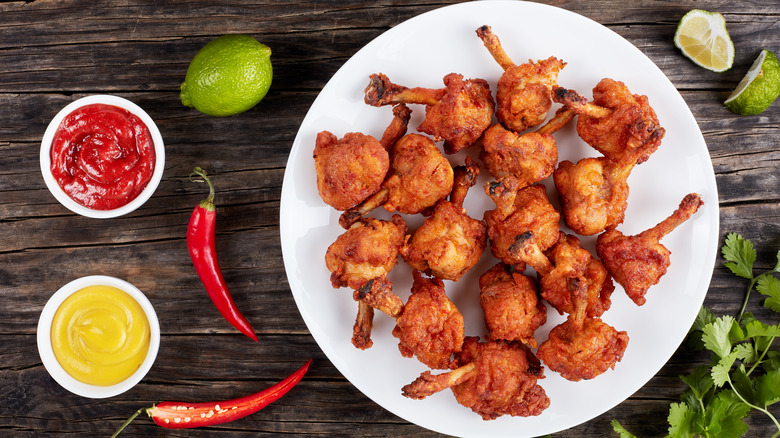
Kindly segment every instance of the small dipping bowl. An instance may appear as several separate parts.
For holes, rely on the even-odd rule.
[[[42,138],[40,154],[40,163],[42,175],[49,190],[60,203],[71,211],[86,217],[97,218],[112,218],[130,213],[145,203],[152,195],[158,186],[163,174],[165,159],[165,151],[162,137],[155,123],[145,111],[133,102],[117,96],[109,95],[91,95],[72,102],[66,106],[51,120]],[[64,118],[79,108],[92,104],[100,104],[116,106],[130,112],[139,118],[146,125],[152,138],[155,152],[155,161],[152,176],[146,186],[134,199],[119,207],[108,210],[104,210],[89,208],[77,202],[62,189],[52,174],[51,167],[51,153],[52,143],[56,133]]]
[[[97,275],[79,278],[68,283],[55,292],[44,307],[40,316],[37,329],[37,347],[44,366],[48,372],[57,383],[67,390],[80,396],[97,399],[110,397],[118,395],[132,388],[145,376],[152,366],[158,353],[160,341],[160,333],[159,322],[155,311],[150,302],[142,292],[130,283],[114,277]],[[119,383],[108,386],[102,386],[85,383],[71,376],[62,366],[56,358],[52,344],[52,327],[55,314],[65,300],[76,292],[91,286],[108,286],[116,288],[130,295],[142,308],[148,321],[150,330],[149,347],[145,358],[140,367],[129,377]]]

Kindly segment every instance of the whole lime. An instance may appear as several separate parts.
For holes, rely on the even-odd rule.
[[[222,117],[237,114],[248,110],[258,104],[266,95],[270,87],[273,77],[270,48],[250,36],[238,34],[222,35],[208,43],[195,55],[189,65],[184,81],[181,85],[180,99],[183,105],[195,108],[205,114]]]

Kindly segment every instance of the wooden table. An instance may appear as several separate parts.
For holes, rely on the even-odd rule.
[[[280,191],[287,157],[299,124],[324,84],[349,57],[375,37],[400,22],[452,2],[363,1],[287,2],[261,1],[138,1],[102,2],[40,1],[0,1],[0,297],[0,436],[107,436],[137,408],[164,400],[227,399],[269,386],[313,358],[308,376],[290,394],[251,417],[217,427],[181,432],[160,429],[147,419],[138,419],[122,436],[434,436],[438,435],[396,417],[363,396],[332,366],[308,332],[291,295],[283,266],[279,232]],[[780,244],[780,183],[777,172],[780,107],[778,103],[759,116],[738,117],[721,106],[762,48],[780,52],[780,12],[776,0],[592,1],[544,1],[598,21],[632,42],[661,68],[687,101],[705,137],[715,169],[720,199],[721,242],[727,232],[738,232],[757,243],[759,268],[770,269]],[[48,122],[61,108],[78,97],[100,93],[116,94],[138,103],[157,123],[166,142],[167,158],[163,179],[154,196],[140,209],[122,218],[99,220],[77,216],[61,206],[47,190],[39,170],[39,144]],[[87,399],[70,394],[53,381],[42,365],[36,347],[36,326],[41,309],[54,291],[72,279],[89,274],[106,274],[129,280],[148,295],[160,318],[163,333],[159,357],[146,378],[130,392],[105,400]],[[248,33],[273,48],[274,87],[260,106],[231,118],[212,118],[180,104],[178,90],[192,56],[213,37],[229,33]],[[204,186],[187,181],[195,164],[208,169],[216,181],[218,202],[217,251],[234,296],[261,339],[252,345],[219,317],[193,270],[185,243],[186,224],[193,206],[205,195]],[[582,425],[555,435],[562,437],[610,437],[610,420],[616,419],[639,436],[664,436],[669,404],[678,400],[684,386],[678,377],[706,360],[701,354],[680,349],[654,378],[623,404]],[[684,58],[671,42],[679,17],[694,7],[723,13],[737,50],[734,68],[722,74],[707,72]],[[726,271],[719,256],[705,304],[719,315],[738,312],[745,284]],[[774,428],[765,416],[750,417],[750,436],[770,436]],[[756,297],[748,308],[762,314]]]

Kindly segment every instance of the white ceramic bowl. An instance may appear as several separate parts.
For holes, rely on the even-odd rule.
[[[41,142],[40,163],[42,175],[49,190],[60,203],[70,210],[83,216],[95,218],[110,218],[120,216],[133,211],[145,203],[152,195],[156,189],[162,177],[165,160],[165,151],[162,137],[155,123],[145,111],[133,102],[117,96],[109,95],[91,95],[72,102],[66,106],[52,119],[45,132]],[[52,175],[50,151],[54,135],[63,119],[69,114],[80,107],[92,104],[102,104],[113,105],[124,109],[139,117],[148,128],[154,144],[156,160],[151,180],[140,194],[130,202],[118,208],[110,210],[99,210],[88,208],[78,203],[64,192]]]
[[[37,329],[37,342],[38,350],[44,366],[53,379],[64,388],[73,393],[84,397],[95,398],[106,398],[120,394],[132,388],[145,376],[152,366],[158,353],[160,341],[160,331],[159,322],[155,311],[151,304],[144,294],[134,286],[126,281],[110,276],[94,275],[79,278],[68,283],[55,292],[44,307],[40,316]],[[117,384],[109,386],[100,386],[88,384],[75,379],[63,369],[55,357],[51,342],[51,329],[54,315],[65,299],[77,291],[86,287],[96,285],[103,285],[112,286],[126,292],[136,300],[143,309],[149,322],[150,332],[150,343],[146,358],[137,371],[126,380]]]

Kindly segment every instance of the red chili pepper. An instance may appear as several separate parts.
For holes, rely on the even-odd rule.
[[[249,322],[238,309],[228,289],[219,266],[215,246],[215,230],[216,210],[214,202],[214,188],[205,171],[199,167],[195,167],[193,173],[203,178],[208,185],[210,191],[208,197],[200,202],[193,210],[188,226],[187,237],[187,244],[195,268],[211,299],[223,317],[241,332],[255,341],[259,340]]]
[[[115,437],[132,421],[142,412],[146,412],[157,425],[170,429],[203,427],[226,423],[253,414],[281,397],[294,387],[303,377],[306,373],[312,360],[310,358],[306,364],[288,377],[271,387],[251,395],[231,400],[201,403],[163,402],[148,408],[141,408],[132,416],[113,434],[111,438]]]

